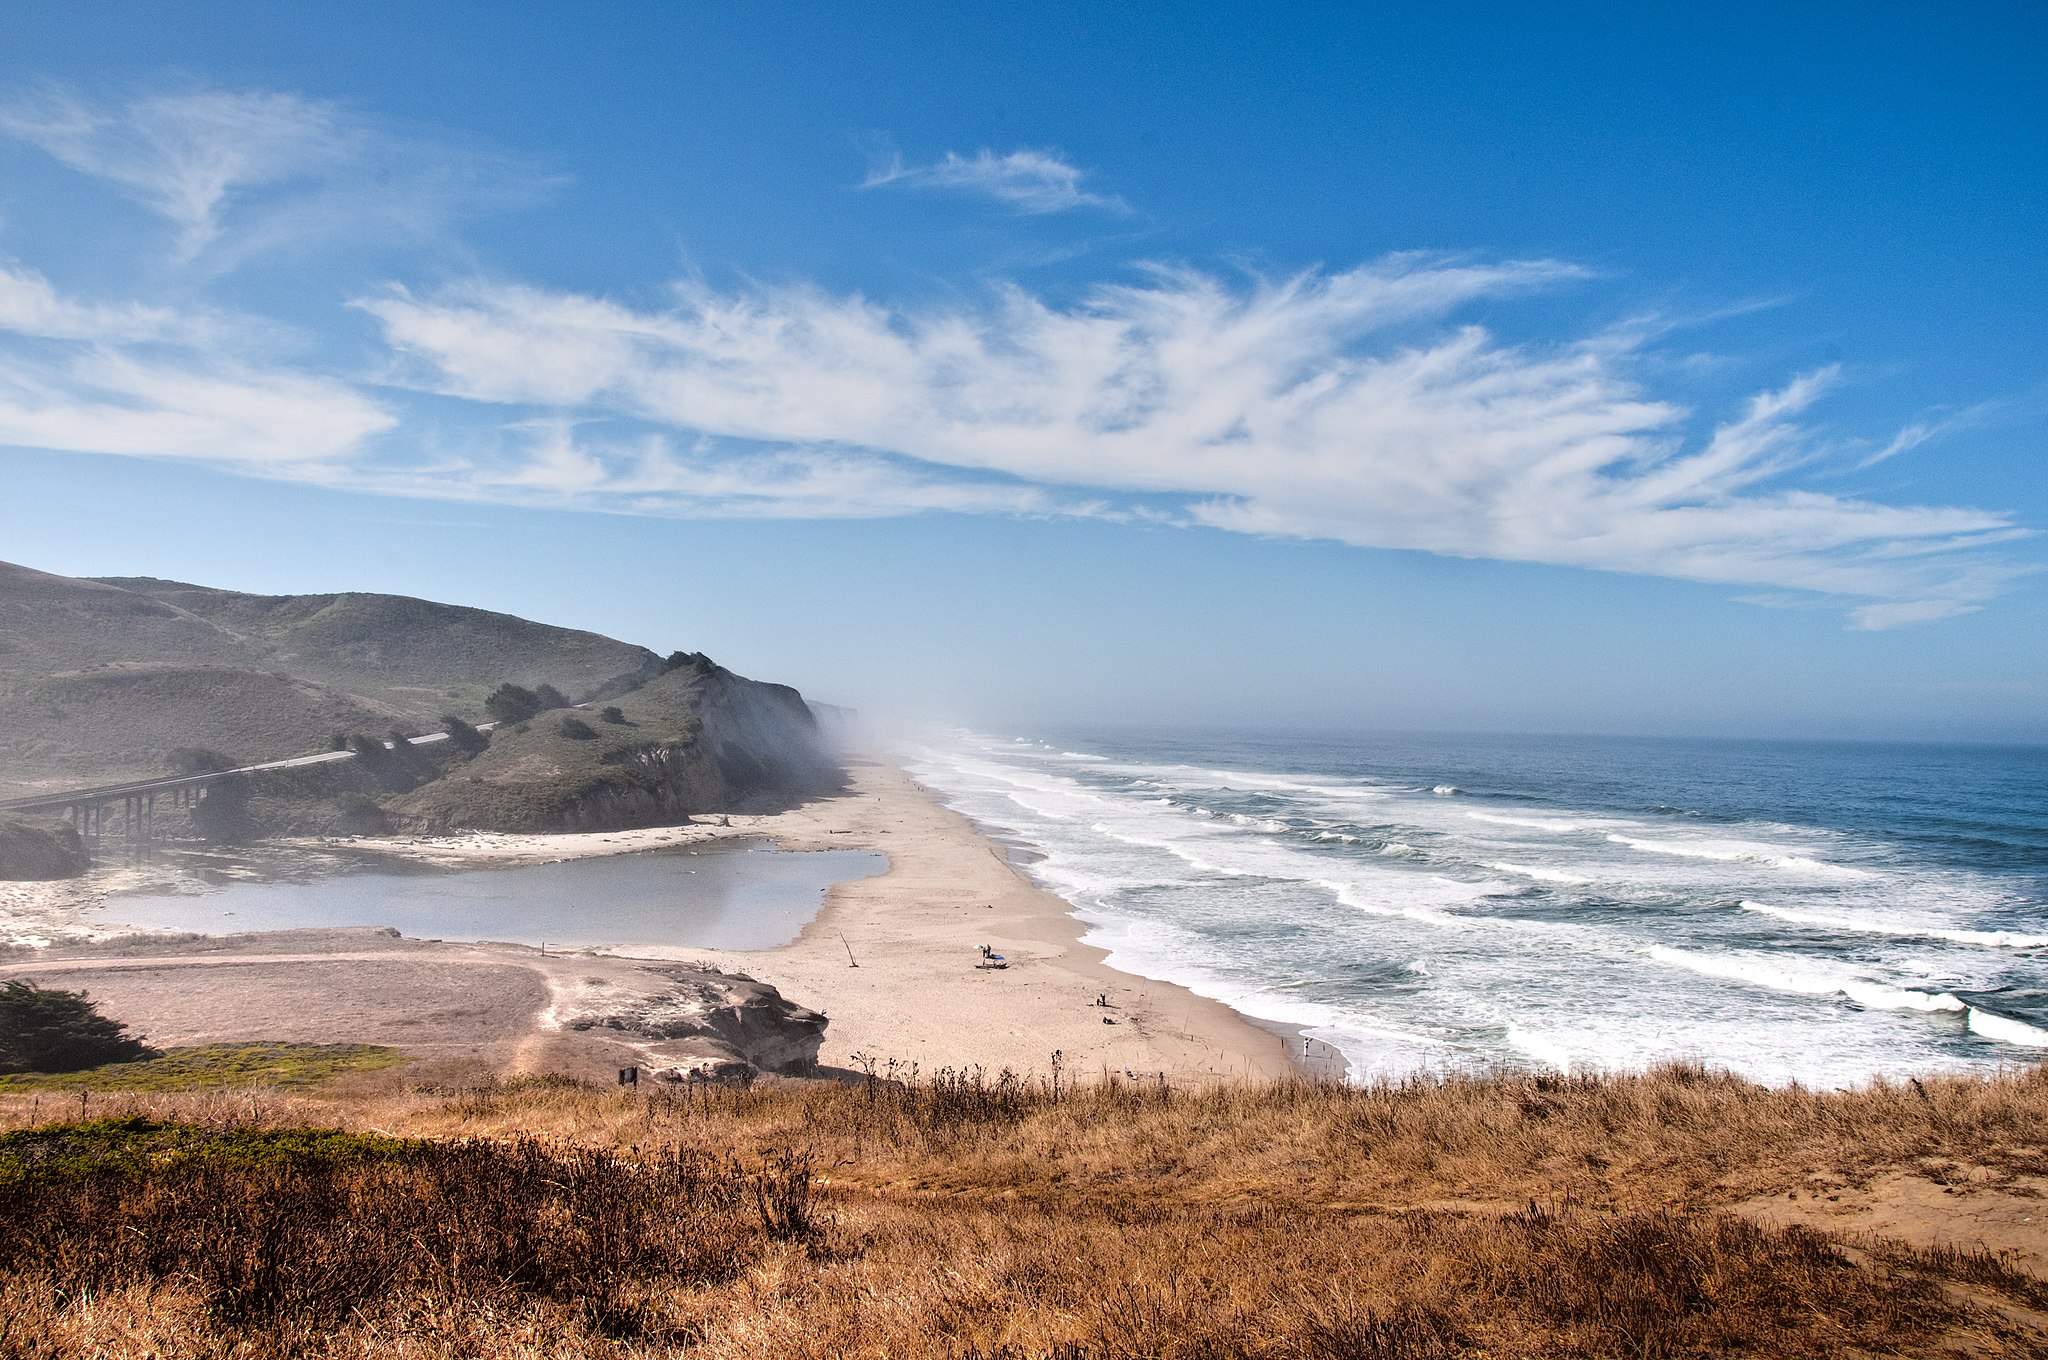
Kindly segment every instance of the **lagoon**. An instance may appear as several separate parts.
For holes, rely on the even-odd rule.
[[[634,945],[743,950],[772,949],[792,942],[816,915],[830,886],[886,872],[888,856],[868,851],[781,851],[765,840],[736,842],[503,868],[450,870],[409,865],[327,876],[305,881],[239,880],[192,892],[115,895],[95,915],[94,926],[214,934],[327,927],[392,927],[413,938],[629,948]]]

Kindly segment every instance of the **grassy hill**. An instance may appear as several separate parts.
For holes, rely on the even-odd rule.
[[[34,678],[126,661],[175,662],[186,664],[255,664],[256,654],[214,624],[157,599],[100,583],[48,574],[0,562],[0,679]]]
[[[155,602],[210,625],[274,669],[376,699],[414,717],[431,718],[445,711],[479,709],[483,696],[502,681],[530,687],[545,682],[580,700],[624,674],[658,674],[661,660],[648,650],[590,632],[547,625],[499,613],[400,596],[355,593],[289,596],[261,596],[148,578],[102,578],[94,582]]]
[[[352,764],[263,778],[250,790],[255,830],[362,829],[378,825],[539,830],[654,823],[823,789],[834,777],[810,711],[796,691],[747,680],[694,655],[669,663],[641,646],[488,611],[384,594],[256,595],[152,578],[71,579],[0,562],[0,797],[160,776],[172,751],[199,747],[251,764],[328,749],[335,734],[437,730],[445,713],[481,721],[489,693],[506,683],[620,707],[621,722],[604,722],[599,711],[551,712],[505,727],[471,760],[450,746],[359,769]]]
[[[333,732],[383,733],[407,716],[394,707],[278,673],[209,665],[167,665],[124,662],[20,682],[5,690],[6,720],[0,724],[0,789],[31,791],[142,779],[164,774],[169,753],[180,748],[206,748],[246,764],[327,749]]]

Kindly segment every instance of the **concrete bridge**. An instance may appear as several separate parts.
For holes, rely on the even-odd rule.
[[[168,777],[0,800],[0,812],[62,810],[88,845],[116,831],[128,842],[150,841],[159,798],[169,800],[168,806],[188,807],[204,799],[209,787],[221,780],[237,776],[353,760],[358,757],[354,751],[342,750],[318,753],[201,774]],[[449,733],[437,732],[407,739],[410,745],[421,746],[449,740]],[[496,723],[478,724],[478,731],[490,730]],[[396,742],[384,741],[385,750],[395,749]]]

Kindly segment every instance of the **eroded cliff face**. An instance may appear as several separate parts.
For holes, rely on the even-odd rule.
[[[535,832],[606,830],[681,822],[695,815],[769,810],[838,788],[840,769],[809,708],[795,689],[748,680],[698,658],[617,697],[613,705],[544,713],[493,734],[489,748],[425,786],[390,801],[386,812],[395,828],[424,831],[487,830]]]

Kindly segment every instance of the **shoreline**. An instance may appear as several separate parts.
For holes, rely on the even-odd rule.
[[[1116,970],[1105,963],[1107,951],[1082,942],[1083,925],[1065,900],[1029,881],[1003,846],[890,762],[864,756],[850,761],[847,793],[749,826],[786,849],[858,848],[882,851],[891,859],[885,874],[835,885],[819,912],[790,945],[767,951],[666,950],[660,954],[744,972],[832,1016],[821,1059],[831,1066],[860,1068],[857,1053],[875,1062],[916,1063],[926,1073],[943,1067],[1046,1072],[1057,1050],[1062,1071],[1079,1077],[1164,1075],[1175,1080],[1238,1080],[1300,1075],[1286,1037],[1184,987]],[[1004,970],[977,969],[978,947],[985,944],[1004,957]]]
[[[842,1070],[914,1065],[925,1073],[946,1067],[1048,1073],[1053,1066],[1077,1079],[1166,1077],[1183,1083],[1331,1074],[1326,1062],[1300,1060],[1301,1035],[1253,1019],[1182,987],[1113,969],[1105,951],[1088,943],[1069,903],[1029,881],[1006,848],[887,760],[850,758],[846,791],[776,814],[721,816],[717,822],[610,832],[296,839],[269,843],[286,851],[380,855],[451,868],[514,867],[738,839],[766,839],[784,850],[864,849],[889,857],[884,874],[836,884],[794,942],[774,949],[752,951],[634,945],[537,952],[519,944],[464,945],[464,955],[542,973],[557,991],[574,980],[555,976],[576,959],[695,963],[746,974],[831,1017],[820,1062]],[[169,937],[95,930],[77,918],[106,899],[105,884],[118,870],[77,880],[0,885],[0,918],[14,936],[42,936],[51,947],[31,951],[84,977],[95,960],[159,942],[169,951],[216,949],[225,937]],[[167,1032],[147,1011],[125,1016],[164,1042],[178,1042],[178,1022]],[[545,1038],[560,1010],[550,1005],[531,1014],[526,1027]],[[1005,957],[1002,970],[978,968],[981,945]],[[341,931],[332,946],[343,951],[360,932]]]

